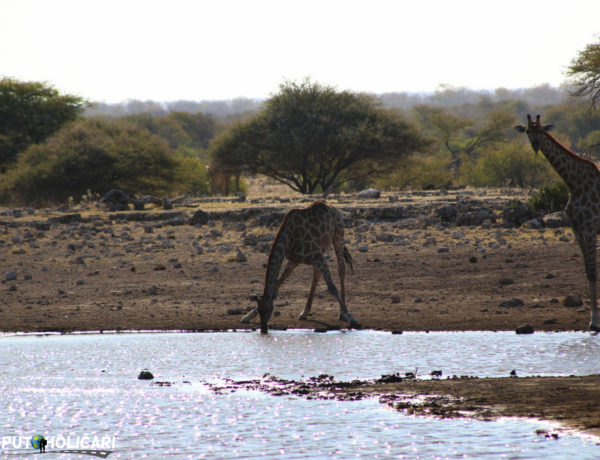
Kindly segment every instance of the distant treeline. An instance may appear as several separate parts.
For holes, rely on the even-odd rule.
[[[472,90],[467,88],[447,86],[442,86],[433,93],[418,93],[396,92],[376,95],[386,106],[406,110],[419,105],[426,105],[442,107],[451,107],[488,102],[494,103],[511,100],[518,100],[526,103],[530,106],[549,106],[563,103],[568,94],[568,89],[565,85],[558,88],[545,84],[530,88],[522,89],[512,89],[500,88],[493,90]],[[171,112],[201,113],[212,116],[219,120],[225,120],[232,121],[236,119],[244,118],[260,110],[263,100],[243,98],[237,98],[232,100],[212,101],[189,101],[183,100],[171,102],[164,102],[131,100],[118,104],[94,103],[85,110],[85,115],[89,117],[101,116],[112,117],[120,117],[145,113],[157,116],[164,116]]]

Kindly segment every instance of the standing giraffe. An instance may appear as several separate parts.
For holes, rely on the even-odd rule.
[[[247,323],[258,314],[260,317],[261,333],[267,333],[269,320],[273,310],[273,302],[277,295],[279,288],[297,266],[302,263],[313,266],[313,277],[307,303],[298,319],[305,320],[310,313],[315,290],[321,275],[325,280],[328,290],[340,305],[339,319],[347,321],[350,327],[361,327],[347,309],[345,301],[345,266],[347,262],[352,269],[352,259],[344,243],[344,230],[342,214],[324,200],[317,200],[307,208],[290,210],[285,216],[272,245],[268,260],[263,295],[257,298],[257,307],[241,319],[242,323]],[[341,298],[332,280],[324,254],[332,244],[336,255],[341,288]],[[284,258],[289,260],[279,280],[278,275]]]
[[[597,296],[596,285],[597,279],[596,256],[596,249],[597,235],[600,230],[600,172],[595,164],[579,156],[562,145],[548,132],[552,129],[554,125],[541,125],[539,114],[533,122],[529,114],[527,127],[516,125],[515,130],[526,133],[536,154],[540,149],[567,185],[570,191],[570,198],[565,210],[570,220],[575,236],[583,254],[586,274],[588,280],[591,303],[591,319],[590,328],[595,331],[600,331],[598,323]]]

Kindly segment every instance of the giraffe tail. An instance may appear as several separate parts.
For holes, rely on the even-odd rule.
[[[354,271],[353,264],[353,259],[346,246],[344,246],[343,250],[343,254],[344,260],[345,262],[352,272]]]

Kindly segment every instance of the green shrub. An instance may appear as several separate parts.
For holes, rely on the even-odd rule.
[[[465,184],[477,187],[499,187],[504,186],[527,187],[536,187],[555,181],[558,177],[550,164],[543,155],[533,153],[529,147],[521,143],[503,143],[498,149],[494,149],[481,156],[476,161],[465,163],[460,180]]]
[[[102,194],[113,188],[119,188],[131,193],[162,195],[177,192],[207,193],[208,189],[207,169],[197,160],[173,153],[165,141],[145,129],[127,122],[96,119],[85,119],[72,124],[62,129],[44,144],[33,145],[19,155],[16,164],[3,175],[0,187],[0,199],[6,202],[33,205],[45,205],[64,202],[70,197],[80,197],[89,189]]]
[[[569,200],[569,189],[563,181],[541,187],[533,197],[529,201],[530,206],[535,210],[549,212],[555,212],[564,210]]]
[[[394,189],[398,190],[409,189],[421,189],[431,185],[440,186],[451,182],[453,177],[452,171],[447,168],[447,158],[437,155],[424,155],[420,156],[414,155],[405,160],[400,167],[396,169],[391,173],[381,177],[376,181],[376,185],[383,189]]]

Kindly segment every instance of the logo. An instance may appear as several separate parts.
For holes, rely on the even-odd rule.
[[[106,458],[113,452],[116,445],[116,438],[113,436],[64,436],[62,435],[45,437],[44,435],[36,434],[29,439],[19,436],[5,436],[0,438],[1,454],[5,456],[20,456],[44,453],[66,453],[81,454],[101,458]]]

